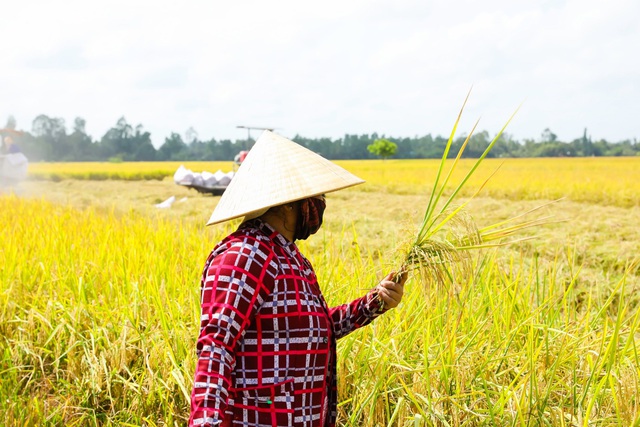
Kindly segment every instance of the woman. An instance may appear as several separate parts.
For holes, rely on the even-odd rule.
[[[329,309],[323,298],[311,263],[298,251],[295,241],[313,235],[322,224],[326,193],[362,183],[360,179],[316,154],[278,135],[265,131],[251,150],[216,207],[208,224],[215,224],[239,217],[245,217],[240,227],[216,246],[206,261],[201,284],[201,329],[197,345],[198,360],[192,396],[190,425],[215,426],[334,426],[336,416],[336,340],[371,321],[385,311],[398,305],[402,297],[405,275],[393,282],[393,272],[364,296],[348,304]]]

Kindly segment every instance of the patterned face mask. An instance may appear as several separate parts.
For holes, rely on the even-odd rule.
[[[316,233],[322,224],[324,211],[326,206],[324,196],[318,196],[305,199],[299,202],[299,211],[294,240],[305,240],[312,234]]]

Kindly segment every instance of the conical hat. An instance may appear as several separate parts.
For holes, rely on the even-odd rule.
[[[313,196],[336,191],[365,182],[349,172],[317,154],[281,136],[269,131],[264,131],[243,162],[222,196],[206,225],[212,225],[243,216],[254,217],[265,212],[268,208]]]

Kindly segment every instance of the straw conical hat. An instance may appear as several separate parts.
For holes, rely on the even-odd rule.
[[[207,224],[212,225],[243,216],[251,218],[258,216],[271,207],[317,195],[336,191],[365,182],[349,172],[317,154],[281,136],[265,130],[252,148],[223,194]]]

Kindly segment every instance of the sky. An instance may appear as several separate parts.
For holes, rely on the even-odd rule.
[[[142,124],[158,147],[171,132],[183,134],[192,127],[200,139],[246,139],[247,131],[236,126],[270,127],[286,137],[338,138],[346,134],[377,134],[393,137],[410,137],[427,134],[448,136],[468,91],[472,90],[458,132],[467,133],[479,118],[478,128],[496,134],[520,105],[506,132],[518,140],[536,139],[548,128],[565,142],[582,136],[585,128],[592,138],[613,141],[640,138],[640,24],[640,2],[636,0],[515,1],[511,0],[414,0],[234,1],[75,1],[58,2],[25,0],[4,5],[0,29],[0,123],[14,115],[19,129],[30,130],[33,119],[40,114],[64,119],[70,129],[76,117],[85,118],[87,132],[96,141],[123,116],[132,125]],[[255,139],[261,132],[255,129],[250,135]]]

